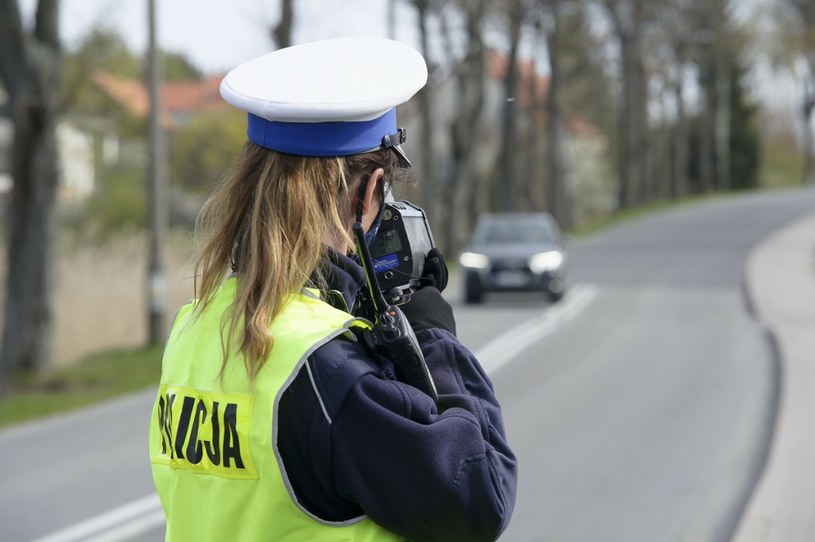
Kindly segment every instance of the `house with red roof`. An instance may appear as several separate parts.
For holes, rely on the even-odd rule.
[[[220,97],[219,86],[223,75],[211,75],[199,81],[166,82],[162,85],[160,98],[162,110],[161,121],[165,129],[172,130],[187,123],[194,113],[209,109],[225,109],[229,105]],[[142,81],[118,76],[107,72],[97,71],[93,76],[93,80],[97,87],[128,112],[137,117],[147,117],[150,107],[148,90]]]
[[[141,165],[145,153],[143,136],[133,137],[125,134],[142,131],[139,127],[150,112],[149,92],[143,81],[97,70],[91,77],[94,87],[107,105],[107,113],[92,119],[86,116],[70,115],[61,121],[57,129],[57,135],[61,158],[62,179],[61,198],[67,202],[80,202],[93,193],[98,182],[97,176],[104,167],[119,164]],[[161,124],[169,133],[185,125],[197,112],[229,108],[220,96],[219,87],[222,76],[214,74],[199,81],[165,82],[161,88]],[[0,191],[3,178],[0,171]]]

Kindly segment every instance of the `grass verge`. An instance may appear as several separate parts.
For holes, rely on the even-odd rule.
[[[158,383],[160,376],[162,346],[130,350],[113,350],[92,355],[72,367],[57,370],[41,375],[24,378],[7,394],[0,399],[0,427],[85,406],[130,392],[140,390]]]

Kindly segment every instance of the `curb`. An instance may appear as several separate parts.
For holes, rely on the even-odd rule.
[[[776,408],[777,415],[765,467],[752,494],[733,538],[733,542],[802,542],[811,540],[815,529],[815,471],[812,467],[811,451],[815,445],[815,427],[811,417],[815,409],[815,323],[815,213],[775,233],[754,248],[747,257],[746,279],[749,301],[757,319],[765,326],[776,342],[779,367],[779,402]]]

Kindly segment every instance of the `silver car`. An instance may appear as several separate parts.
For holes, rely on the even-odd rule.
[[[478,220],[470,246],[462,253],[459,259],[464,273],[464,298],[466,303],[481,303],[485,292],[496,291],[542,291],[552,301],[558,301],[564,295],[564,272],[566,261],[566,254],[562,244],[560,231],[554,219],[547,213],[504,213],[482,215]]]

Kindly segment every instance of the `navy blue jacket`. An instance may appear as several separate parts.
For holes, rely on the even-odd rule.
[[[494,541],[507,526],[514,506],[517,478],[516,459],[507,442],[500,409],[491,383],[476,359],[455,337],[451,310],[435,289],[436,303],[449,312],[450,320],[432,319],[413,326],[440,395],[437,405],[427,394],[397,379],[398,372],[393,363],[371,351],[364,341],[348,336],[338,337],[315,351],[282,395],[279,406],[278,446],[288,479],[299,502],[308,512],[325,521],[343,521],[365,514],[380,525],[407,538],[419,541]],[[342,293],[348,307],[352,306],[365,279],[361,268],[348,258],[334,254],[325,268],[330,287]]]

